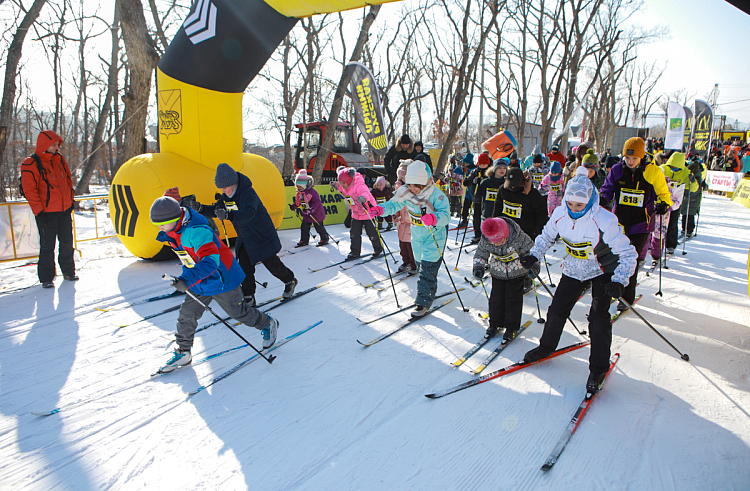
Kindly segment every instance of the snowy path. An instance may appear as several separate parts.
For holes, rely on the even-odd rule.
[[[151,381],[148,376],[167,359],[173,346],[163,335],[174,330],[176,311],[119,330],[115,326],[181,303],[175,298],[106,313],[95,310],[170,291],[160,274],[179,272],[178,262],[154,263],[134,259],[115,239],[85,244],[79,283],[58,282],[54,292],[34,287],[0,297],[0,489],[252,489],[257,490],[514,489],[748,489],[750,478],[750,309],[746,266],[750,233],[750,210],[720,197],[705,195],[697,236],[670,258],[662,279],[663,298],[657,297],[658,275],[640,275],[638,310],[678,348],[691,356],[688,364],[631,312],[615,323],[613,350],[623,356],[555,467],[546,474],[539,470],[582,398],[588,370],[588,348],[434,401],[422,395],[466,381],[490,350],[484,348],[458,370],[450,364],[483,336],[485,321],[476,314],[487,309],[483,291],[464,282],[474,255],[461,254],[460,272],[454,272],[457,251],[445,251],[449,267],[469,313],[456,301],[369,349],[355,342],[373,339],[408,318],[407,312],[366,326],[359,322],[396,308],[391,287],[379,293],[361,286],[388,275],[382,259],[345,271],[337,267],[313,273],[307,269],[341,259],[348,251],[348,232],[341,224],[328,228],[342,243],[282,257],[300,280],[299,291],[329,280],[322,288],[275,310],[282,338],[321,319],[324,323],[279,349],[273,366],[257,361],[199,395],[184,395],[252,354],[247,348]],[[524,317],[533,324],[487,368],[486,373],[518,360],[537,343],[540,333],[533,293],[525,297]],[[225,326],[215,326],[196,336],[194,359],[241,344]],[[0,292],[34,283],[36,267],[15,267],[0,265]],[[256,292],[260,301],[280,295],[283,285],[260,266],[256,279],[269,285]],[[395,285],[401,306],[413,303],[416,277]],[[96,399],[47,418],[29,414],[89,399]],[[573,321],[585,329],[590,295],[573,310]],[[553,281],[558,282],[562,249],[548,255]],[[576,343],[581,339],[569,325],[559,346]],[[280,232],[286,250],[298,239],[298,230]],[[452,288],[444,269],[440,271],[438,293]],[[399,247],[395,231],[383,235],[393,251]],[[239,331],[260,345],[258,332],[241,326]],[[550,297],[540,289],[539,298],[544,316]],[[215,320],[207,313],[201,323]]]

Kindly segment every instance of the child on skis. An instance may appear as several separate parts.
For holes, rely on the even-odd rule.
[[[362,230],[364,229],[371,242],[374,251],[372,257],[379,257],[383,251],[378,232],[373,224],[369,210],[377,204],[365,182],[363,177],[352,168],[343,168],[338,173],[338,181],[331,182],[330,186],[333,192],[339,192],[347,198],[351,208],[352,218],[350,231],[351,247],[347,260],[351,260],[359,258],[361,254]]]
[[[589,362],[590,373],[587,382],[587,391],[591,393],[597,392],[608,370],[612,335],[609,308],[612,297],[620,299],[623,290],[635,270],[637,255],[635,249],[622,231],[614,214],[600,207],[598,194],[588,176],[587,168],[581,167],[576,172],[576,176],[568,182],[564,197],[565,204],[555,209],[529,254],[521,259],[521,265],[529,269],[541,259],[559,234],[564,242],[567,254],[563,262],[563,272],[547,313],[547,320],[538,346],[525,354],[524,360],[527,364],[547,357],[557,348],[566,320],[577,300],[584,290],[586,281],[591,281],[592,302],[589,314],[589,330],[591,341],[591,352]]]
[[[371,192],[377,203],[381,205],[393,197],[393,193],[389,185],[384,176],[380,176],[376,180]],[[378,217],[378,230],[382,229],[383,218],[384,218],[387,223],[386,232],[391,230],[393,227],[393,218],[391,215],[384,217]]]
[[[533,156],[532,165],[528,169],[532,179],[532,184],[535,189],[539,190],[541,195],[546,197],[546,191],[544,192],[540,189],[541,183],[544,178],[549,171],[549,167],[544,165],[544,160],[541,154],[536,154]]]
[[[504,328],[503,343],[512,340],[520,327],[523,307],[524,279],[529,271],[521,265],[520,258],[528,255],[534,243],[520,228],[514,221],[501,218],[488,218],[482,223],[481,230],[483,235],[475,254],[473,264],[473,275],[480,280],[488,269],[492,277],[492,286],[489,302],[489,326],[484,337],[491,338],[498,334],[499,330]]]
[[[208,226],[208,220],[196,211],[189,208],[182,208],[176,200],[167,196],[162,196],[154,201],[150,209],[150,221],[159,227],[158,240],[173,248],[183,265],[181,274],[171,283],[174,288],[182,292],[190,291],[199,301],[187,295],[182,303],[177,321],[177,346],[172,356],[159,371],[168,372],[191,362],[191,350],[198,321],[211,301],[215,299],[227,314],[246,325],[262,331],[264,349],[270,348],[275,342],[279,325],[278,321],[252,307],[246,302],[240,285],[245,278],[245,274],[230,250]]]
[[[562,204],[562,200],[565,190],[565,183],[562,174],[562,168],[559,162],[553,161],[548,174],[543,179],[539,188],[540,194],[546,193],[548,216],[551,216],[553,211]]]
[[[379,216],[393,214],[406,207],[410,215],[411,227],[411,243],[419,275],[417,287],[416,308],[411,312],[411,317],[421,317],[425,315],[433,303],[437,288],[437,276],[441,263],[447,237],[447,225],[450,219],[448,198],[433,184],[428,166],[424,162],[414,161],[408,165],[405,177],[405,185],[400,187],[392,199],[382,205],[373,208],[374,214]]]
[[[320,237],[317,246],[323,246],[329,243],[329,235],[323,225],[326,215],[326,213],[318,193],[313,187],[314,183],[313,177],[308,175],[306,169],[301,169],[295,177],[295,186],[297,190],[293,203],[289,205],[291,210],[296,212],[298,217],[301,217],[302,223],[300,228],[301,234],[301,238],[295,247],[300,247],[308,245],[310,236],[310,228],[313,224]]]

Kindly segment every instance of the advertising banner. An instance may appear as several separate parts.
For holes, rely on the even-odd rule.
[[[739,173],[712,171],[707,171],[706,183],[708,184],[710,190],[734,192],[744,175],[745,174]]]
[[[314,186],[314,188],[319,194],[322,203],[326,212],[326,217],[322,225],[339,224],[344,223],[348,210],[344,197],[338,192],[335,193],[331,192],[330,186],[326,184]],[[282,230],[300,228],[301,224],[301,219],[296,216],[296,212],[292,211],[287,204],[284,212],[284,216],[281,224],[277,229]],[[285,188],[288,205],[292,203],[296,193],[296,188],[293,186],[286,186]]]
[[[35,218],[28,204],[24,202],[20,204],[9,204],[0,206],[0,236],[4,239],[0,248],[0,261],[36,257],[39,251],[39,236]]]
[[[387,140],[385,134],[385,127],[378,87],[374,77],[368,68],[361,63],[353,62],[348,64],[350,80],[350,89],[356,115],[357,123],[361,133],[365,138],[372,152],[379,155],[385,155],[387,151]]]
[[[691,109],[686,106],[682,106],[685,112],[684,137],[683,151],[690,148],[690,143],[693,125],[694,125],[693,113]]]
[[[739,203],[748,208],[750,208],[750,178],[742,179],[735,191],[731,199],[736,202]]]
[[[693,148],[698,155],[702,157],[705,162],[709,148],[713,122],[713,112],[711,107],[704,101],[695,99],[695,110],[694,127],[692,131]]]
[[[665,142],[665,149],[681,150],[684,142],[684,127],[686,116],[685,112],[682,106],[676,102],[668,101],[668,107],[667,126]]]

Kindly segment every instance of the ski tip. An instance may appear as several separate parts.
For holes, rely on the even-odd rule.
[[[425,394],[425,397],[429,399],[435,399],[439,397],[437,394],[432,393],[430,394]]]
[[[370,343],[364,343],[359,340],[356,341],[361,345],[365,347],[368,347],[372,344]]]
[[[542,471],[548,471],[552,468],[553,464],[551,464],[545,463],[541,468]]]
[[[48,412],[31,412],[31,414],[38,417],[42,417],[49,416],[56,413],[54,412],[56,411],[50,411]]]

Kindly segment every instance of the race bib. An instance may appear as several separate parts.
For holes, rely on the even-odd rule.
[[[521,204],[514,203],[506,201],[503,201],[503,214],[512,218],[519,219],[521,218],[522,208]]]
[[[385,203],[387,201],[385,197],[377,197],[376,200],[377,203],[380,204]]]
[[[563,240],[566,248],[566,252],[571,256],[575,258],[586,260],[591,259],[594,254],[593,248],[591,242],[572,243],[564,239]]]
[[[298,208],[304,211],[308,210],[309,207],[307,202],[303,201],[302,200]]]
[[[188,268],[192,268],[196,265],[194,261],[187,251],[183,250],[175,250],[175,251],[183,265]]]
[[[534,173],[533,175],[532,173],[533,180],[540,183],[543,179],[544,178],[544,174],[540,173]]]
[[[618,204],[622,205],[638,207],[643,207],[645,198],[645,190],[637,190],[621,188],[620,192],[620,196]]]
[[[233,202],[225,201],[224,203],[227,210],[230,211],[237,211],[238,209],[237,205]]]
[[[514,251],[510,253],[505,255],[501,255],[491,254],[490,257],[490,263],[495,262],[505,263],[509,263],[520,258],[517,252]]]
[[[551,184],[550,187],[551,192],[558,193],[560,193],[562,185],[559,183],[557,184]]]
[[[417,215],[413,212],[410,210],[408,210],[410,217],[411,224],[417,226],[424,226],[424,225],[421,220],[421,215]]]
[[[489,201],[492,202],[496,201],[497,193],[498,189],[496,188],[487,188],[486,190],[486,194],[485,201]]]

